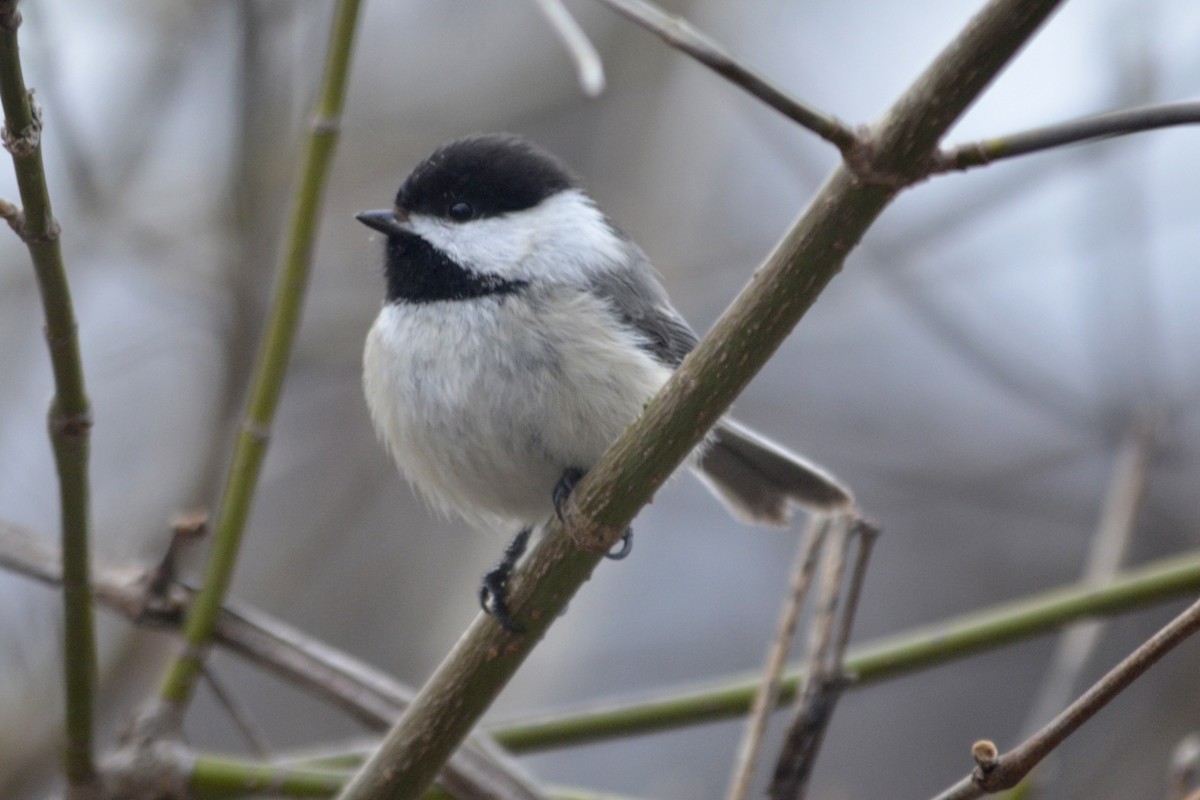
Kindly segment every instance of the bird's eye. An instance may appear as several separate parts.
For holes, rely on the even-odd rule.
[[[448,214],[451,219],[458,222],[463,222],[471,219],[474,214],[474,210],[470,203],[463,201],[459,201],[452,204],[448,210]]]

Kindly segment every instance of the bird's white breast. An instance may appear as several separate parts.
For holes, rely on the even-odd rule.
[[[666,379],[670,372],[640,348],[633,333],[617,325],[604,301],[588,293],[563,287],[532,287],[517,293],[460,301],[388,304],[381,312],[368,335],[364,356],[364,389],[375,427],[407,478],[439,509],[457,512],[476,523],[512,522],[523,526],[539,524],[552,513],[551,493],[564,468],[589,469]]]

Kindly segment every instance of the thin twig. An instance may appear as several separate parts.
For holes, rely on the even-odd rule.
[[[24,82],[17,33],[22,19],[15,0],[1,0],[0,5],[0,100],[4,113],[3,145],[11,154],[23,210],[19,212],[7,203],[3,215],[29,249],[41,300],[55,389],[48,416],[49,432],[59,484],[60,531],[63,560],[64,646],[64,683],[66,715],[66,742],[63,761],[68,785],[68,798],[88,798],[98,791],[94,758],[94,719],[96,656],[94,623],[89,584],[90,490],[88,464],[92,418],[86,388],[72,299],[61,248],[59,225],[53,214],[42,158],[41,139],[42,121],[40,108]]]
[[[1081,580],[1084,585],[1098,587],[1111,581],[1120,567],[1136,526],[1137,515],[1144,497],[1153,443],[1154,419],[1144,415],[1135,421],[1117,450],[1109,482]],[[1059,637],[1045,678],[1018,737],[1027,738],[1071,700],[1076,692],[1076,683],[1097,645],[1105,623],[1099,621],[1091,621],[1067,630]],[[1033,772],[1027,780],[1035,780],[1039,772]]]
[[[269,756],[270,749],[265,736],[246,710],[237,700],[232,693],[216,675],[211,664],[206,663],[201,666],[201,675],[209,686],[221,707],[225,710],[248,744],[252,753],[260,759]]]
[[[1042,729],[1004,755],[978,762],[972,773],[938,796],[935,800],[970,800],[1014,786],[1039,762],[1165,655],[1200,628],[1200,600],[1192,605],[1129,655]]]
[[[547,20],[565,47],[575,66],[581,89],[586,96],[593,98],[599,96],[605,88],[605,78],[602,60],[590,40],[574,18],[560,0],[535,0],[536,4]]]
[[[854,129],[834,116],[798,100],[764,76],[744,64],[726,51],[716,42],[680,17],[668,14],[645,0],[598,0],[603,4],[656,35],[670,46],[689,56],[744,90],[793,121],[833,144],[843,153],[849,152],[859,141]]]
[[[222,604],[228,592],[265,454],[268,440],[303,307],[322,198],[337,139],[346,90],[360,0],[339,0],[335,8],[321,85],[310,127],[270,316],[259,351],[244,423],[236,441],[223,495],[216,514],[214,540],[200,593],[189,611],[185,629],[186,645],[163,678],[157,703],[151,704],[143,715],[143,723],[150,728],[173,725],[190,698]]]
[[[789,589],[763,671],[763,676],[752,706],[735,763],[726,800],[745,800],[749,793],[759,760],[770,714],[777,708],[780,691],[780,679],[792,646],[794,631],[805,602],[819,553],[830,526],[830,516],[818,513],[811,518],[796,553]]]
[[[804,682],[792,723],[788,729],[768,792],[772,800],[802,800],[811,771],[834,708],[846,685],[842,664],[834,646],[840,600],[842,594],[847,554],[853,538],[851,534],[852,518],[847,514],[838,514],[833,518],[822,561],[818,600],[810,626],[804,668]]]
[[[939,153],[933,172],[944,172],[969,169],[996,161],[1055,148],[1168,127],[1200,123],[1200,103],[1190,102],[1143,107],[1085,117],[1040,128],[946,148]]]
[[[220,609],[214,629],[214,643],[312,695],[332,703],[375,732],[384,731],[400,715],[414,692],[384,673],[327,644],[261,612],[247,609],[236,610],[226,606]],[[179,631],[196,590],[171,581],[163,592],[151,591],[154,569],[133,565],[112,565],[98,559],[92,566],[92,592],[98,604],[141,626]],[[471,736],[449,761],[439,778],[445,786],[464,792],[479,791],[484,787],[502,787],[509,799],[534,800],[543,796],[526,774],[484,736]],[[0,520],[0,567],[50,585],[62,584],[61,554],[30,532]]]

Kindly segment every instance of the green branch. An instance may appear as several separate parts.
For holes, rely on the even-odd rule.
[[[1193,597],[1200,588],[1200,551],[1123,572],[1103,587],[1081,584],[1062,587],[924,626],[850,649],[844,666],[854,677],[854,689],[966,657],[1056,629],[1073,622],[1135,610],[1179,597]],[[565,713],[491,728],[487,733],[512,753],[521,753],[601,741],[739,717],[747,713],[761,678],[747,674],[694,690],[663,697]],[[778,705],[790,704],[803,675],[793,668],[783,682]]]
[[[55,388],[47,419],[59,482],[65,626],[64,656],[66,705],[66,731],[65,768],[71,797],[87,795],[96,784],[93,745],[96,655],[94,626],[89,584],[89,497],[88,462],[91,420],[73,306],[60,245],[60,230],[52,212],[40,148],[41,112],[24,83],[17,34],[21,19],[14,0],[0,1],[0,97],[5,115],[4,146],[11,152],[23,210],[19,211],[6,202],[3,214],[29,248],[42,301]]]
[[[900,189],[927,174],[942,135],[1058,5],[1059,0],[992,0],[873,128],[844,167],[838,168],[746,288],[648,406],[576,488],[566,510],[566,526],[553,524],[514,581],[509,604],[525,634],[509,634],[490,618],[478,617],[420,692],[386,740],[342,794],[342,800],[413,800],[430,784],[441,765],[458,746],[636,514],[765,363],[843,265],[846,256]]]
[[[203,585],[189,613],[184,634],[187,645],[164,678],[160,691],[164,711],[180,711],[192,694],[219,611],[230,584],[266,451],[270,432],[299,323],[308,282],[321,201],[334,152],[344,103],[359,0],[339,0],[335,11],[328,54],[303,157],[299,184],[286,238],[286,247],[278,274],[268,326],[258,354],[245,420],[238,436],[223,495],[216,516],[214,543],[209,557]]]

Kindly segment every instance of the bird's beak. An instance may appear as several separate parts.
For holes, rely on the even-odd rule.
[[[356,219],[365,225],[386,235],[403,235],[409,233],[400,223],[394,211],[390,209],[363,211],[356,215]]]

